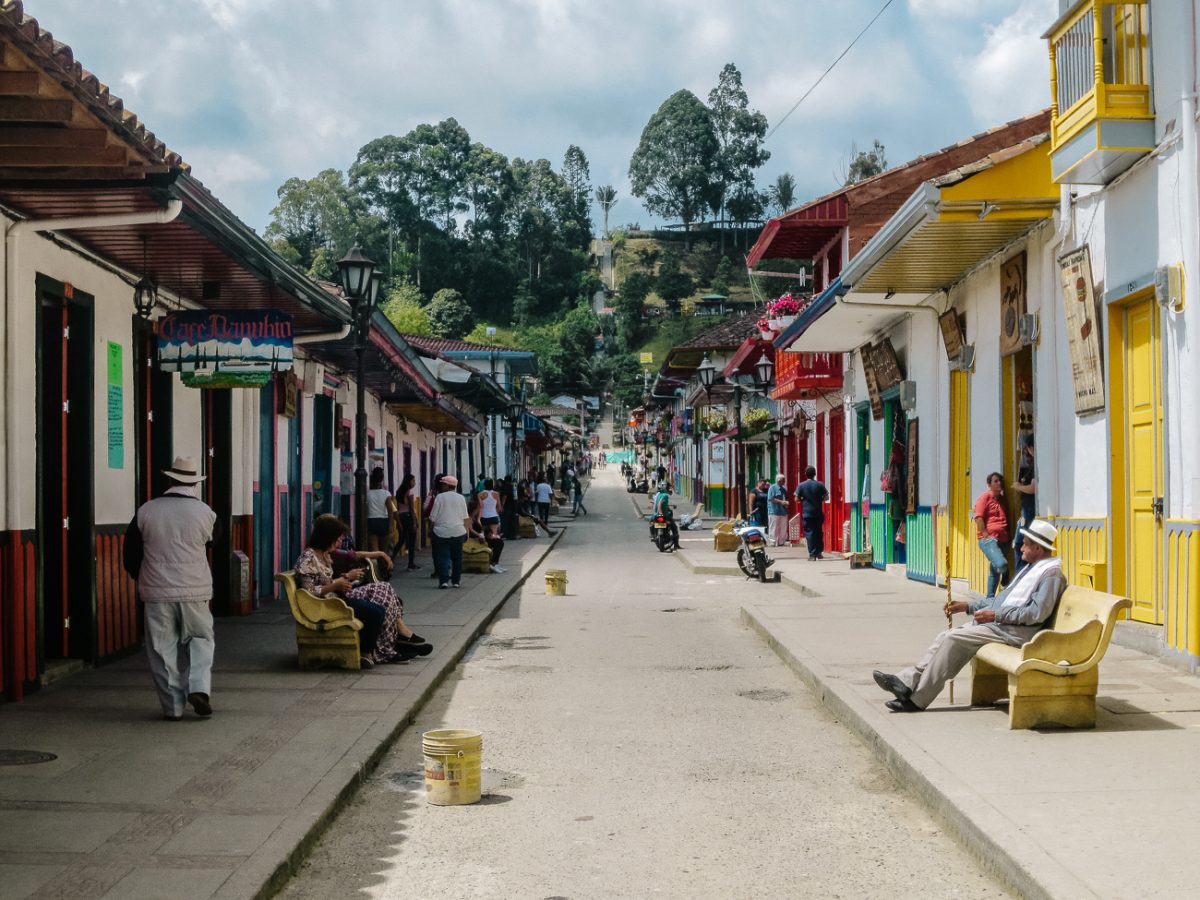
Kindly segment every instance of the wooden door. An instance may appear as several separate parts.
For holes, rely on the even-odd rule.
[[[972,501],[970,486],[971,449],[969,375],[963,371],[952,371],[950,375],[950,457],[948,525],[951,548],[951,563],[950,576],[956,578],[969,578],[971,555],[976,552],[974,541]]]
[[[845,470],[844,447],[845,430],[843,409],[839,407],[829,412],[829,467],[827,473],[827,484],[830,496],[829,510],[826,519],[825,545],[828,550],[844,550],[842,538],[846,516],[845,493]]]
[[[1162,405],[1161,400],[1159,330],[1157,307],[1152,297],[1129,306],[1124,313],[1125,358],[1124,387],[1126,482],[1126,553],[1128,577],[1128,594],[1133,603],[1132,615],[1135,620],[1157,624],[1163,623],[1160,584],[1160,561],[1163,536],[1162,523],[1163,483],[1162,464]]]

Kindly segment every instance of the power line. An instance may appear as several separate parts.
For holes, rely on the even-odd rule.
[[[843,51],[824,71],[806,92],[767,134],[763,141],[769,140],[775,132],[819,85],[832,70],[881,16],[895,0],[886,0],[882,7]]]

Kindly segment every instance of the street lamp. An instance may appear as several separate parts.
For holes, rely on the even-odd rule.
[[[716,372],[716,368],[706,353],[701,363],[697,370],[697,374],[701,384],[708,396],[715,379]]]
[[[511,456],[508,467],[510,472],[519,476],[521,470],[516,466],[517,454],[517,435],[518,425],[523,415],[524,409],[523,398],[515,397],[507,404],[506,414],[511,426]]]
[[[366,400],[365,381],[365,352],[368,341],[371,316],[382,282],[382,275],[375,276],[376,263],[363,254],[360,247],[355,244],[337,264],[342,288],[352,311],[352,320],[355,331],[356,377],[356,438],[355,503],[355,541],[359,549],[368,547],[367,526],[367,492],[368,478],[366,466],[367,419],[365,405]]]
[[[760,360],[754,365],[758,383],[764,390],[768,388],[772,380],[774,373],[774,364],[764,350]]]

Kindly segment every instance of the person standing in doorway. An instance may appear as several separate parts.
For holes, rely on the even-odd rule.
[[[801,513],[809,560],[823,560],[823,548],[824,503],[828,500],[829,494],[825,485],[816,479],[817,472],[814,466],[807,466],[805,472],[805,481],[798,486],[795,496],[801,503]]]
[[[751,523],[765,529],[768,524],[768,479],[760,478],[748,494],[747,502]]]
[[[137,581],[138,595],[144,606],[146,653],[164,718],[171,721],[181,721],[186,702],[199,717],[211,717],[211,671],[215,647],[213,619],[209,606],[213,596],[213,584],[206,551],[217,532],[217,514],[195,494],[195,486],[204,480],[193,457],[177,457],[171,468],[163,472],[173,484],[161,496],[142,505],[127,529],[124,550],[124,567]]]
[[[986,598],[992,598],[1005,578],[1008,567],[1007,555],[1010,533],[1003,475],[998,472],[991,472],[987,480],[988,489],[977,498],[974,508],[978,544],[989,564]]]
[[[768,491],[769,537],[772,544],[777,547],[782,547],[787,545],[788,502],[786,484],[786,477],[783,473],[779,473]]]
[[[1021,550],[1023,545],[1025,533],[1036,516],[1036,481],[1034,465],[1034,434],[1028,433],[1023,440],[1021,459],[1017,480],[1012,483],[1011,488],[1018,496],[1020,515],[1017,525],[1017,533],[1013,546],[1015,558],[1014,575],[1020,572],[1025,564]]]

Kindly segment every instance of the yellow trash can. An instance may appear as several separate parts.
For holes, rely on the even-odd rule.
[[[546,594],[550,596],[566,596],[567,575],[565,570],[547,570],[545,576]]]
[[[481,799],[481,774],[482,734],[477,731],[461,729],[444,729],[425,732],[422,736],[427,803],[434,805],[464,805],[476,803]]]

